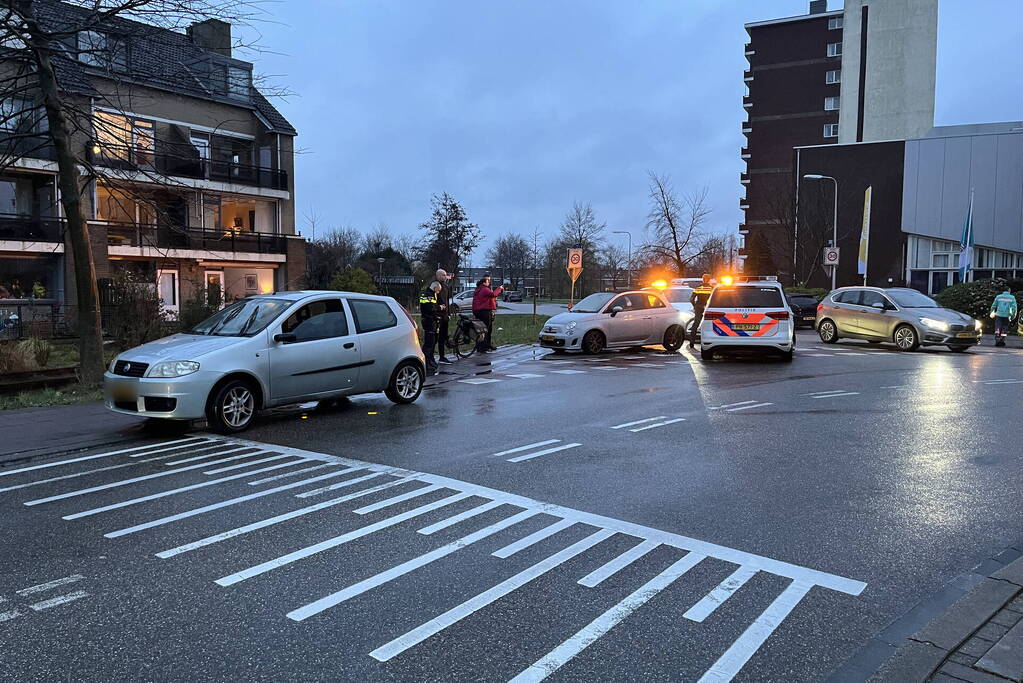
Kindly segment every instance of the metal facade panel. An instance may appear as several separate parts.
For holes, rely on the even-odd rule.
[[[995,200],[994,219],[997,235],[1005,241],[1004,248],[1023,252],[1023,134],[997,135],[997,154],[995,184]]]
[[[903,196],[902,217],[901,224],[903,232],[914,233],[919,233],[917,226],[917,196],[919,180],[919,157],[920,145],[919,141],[909,141],[905,142],[904,159]]]
[[[944,148],[943,173],[941,183],[941,193],[932,197],[931,201],[940,202],[941,212],[938,233],[941,238],[951,240],[960,240],[962,233],[962,229],[967,213],[969,201],[972,146],[972,139],[968,137],[961,138],[948,138],[942,141]]]
[[[997,246],[1008,241],[1007,232],[1010,226],[997,226],[994,220],[995,212],[995,190],[997,147],[997,136],[975,136],[970,138],[971,148],[969,179],[969,187],[974,193],[974,208],[973,215],[975,242],[980,245]]]

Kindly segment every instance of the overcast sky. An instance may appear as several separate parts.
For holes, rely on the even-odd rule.
[[[531,233],[535,226],[553,235],[573,201],[589,202],[610,230],[632,230],[638,242],[647,210],[647,170],[670,175],[679,191],[707,186],[712,210],[709,226],[723,232],[734,231],[742,216],[738,210],[743,85],[745,22],[803,14],[809,5],[805,0],[354,0],[285,0],[268,6],[273,21],[258,24],[262,44],[275,54],[252,55],[259,70],[296,94],[276,104],[299,131],[296,185],[299,230],[312,237],[303,216],[314,211],[322,218],[318,231],[347,224],[365,231],[383,223],[394,233],[412,232],[428,216],[430,194],[447,191],[460,201],[489,240],[507,232]],[[1023,22],[1023,5],[1017,0],[940,0],[936,124],[1023,120],[1023,95],[1018,87],[1018,28]],[[487,243],[473,257],[474,265],[482,262]]]

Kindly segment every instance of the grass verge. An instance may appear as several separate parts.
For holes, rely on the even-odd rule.
[[[98,388],[88,388],[76,384],[60,389],[50,388],[26,391],[8,396],[0,396],[0,410],[13,410],[27,408],[46,407],[74,405],[102,400],[102,390]]]
[[[538,315],[534,324],[532,315],[526,314],[507,314],[503,315],[499,312],[495,319],[493,336],[494,342],[498,346],[509,344],[527,344],[536,342],[541,328],[550,316]]]

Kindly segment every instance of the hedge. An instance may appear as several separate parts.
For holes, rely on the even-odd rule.
[[[993,325],[989,315],[991,305],[995,297],[1008,289],[1013,292],[1018,302],[1023,301],[1023,281],[1016,280],[995,279],[958,283],[943,290],[934,297],[942,306],[965,313],[985,323],[985,329],[991,329]]]

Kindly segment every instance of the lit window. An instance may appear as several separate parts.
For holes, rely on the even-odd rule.
[[[836,43],[829,43],[827,46],[827,56],[831,57],[842,56],[842,45],[841,41]]]
[[[841,70],[830,70],[826,72],[826,84],[836,84],[841,82]]]
[[[126,117],[105,112],[96,112],[94,122],[96,140],[104,156],[109,159],[119,159],[127,161],[129,150],[131,146],[131,123]]]
[[[830,18],[828,22],[828,29],[832,30],[843,29],[844,20],[844,16],[839,16]]]
[[[836,96],[831,97],[826,97],[824,104],[824,110],[831,111],[838,110],[840,106],[840,97]]]
[[[830,124],[824,124],[824,137],[829,138],[838,136],[839,124],[835,123]]]

